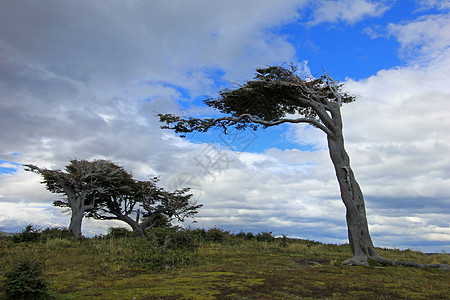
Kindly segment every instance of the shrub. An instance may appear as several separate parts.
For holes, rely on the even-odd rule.
[[[43,238],[52,239],[68,239],[72,238],[72,234],[71,233],[67,228],[63,227],[46,227],[41,233],[41,234]]]
[[[210,228],[206,233],[206,241],[211,242],[217,242],[221,243],[223,242],[225,237],[228,236],[229,236],[230,232],[228,231],[226,231],[217,227],[212,227],[214,228]]]
[[[246,234],[245,239],[247,240],[251,240],[255,238],[254,234],[251,232],[250,232]]]
[[[202,242],[206,241],[207,237],[207,233],[205,229],[201,228],[196,228],[198,229],[188,230],[199,242],[202,241]]]
[[[237,238],[245,238],[246,237],[246,233],[242,231],[241,231],[234,236]]]
[[[137,235],[132,231],[128,230],[127,228],[121,227],[110,227],[106,236],[104,237],[111,238],[121,238],[130,237],[134,237]]]
[[[13,240],[15,243],[24,242],[38,242],[41,238],[41,236],[40,229],[31,224],[29,224],[23,229],[21,233],[13,236]]]
[[[280,242],[279,246],[282,248],[286,248],[288,245],[287,241],[288,242],[287,236],[283,234],[281,240],[280,238]]]
[[[257,241],[262,242],[272,242],[276,239],[272,236],[272,232],[260,232],[262,233],[258,233],[256,236]]]
[[[5,273],[3,282],[2,289],[7,299],[49,299],[48,288],[49,285],[43,276],[44,264],[38,261],[29,259],[21,259],[15,267]]]

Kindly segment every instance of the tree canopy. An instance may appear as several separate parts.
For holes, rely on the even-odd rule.
[[[59,200],[53,202],[54,206],[67,207],[71,209],[72,215],[69,229],[75,237],[81,235],[81,230],[82,220],[86,212],[93,210],[99,203],[100,196],[110,193],[114,193],[117,188],[125,185],[131,180],[132,176],[122,167],[110,161],[104,160],[95,160],[91,161],[85,160],[71,160],[69,164],[65,167],[65,171],[57,169],[51,169],[41,168],[31,164],[24,165],[26,170],[39,174],[45,179],[42,182],[50,192],[65,195]]]
[[[141,236],[145,235],[144,229],[155,226],[162,217],[169,222],[173,219],[183,222],[186,217],[193,216],[202,205],[189,202],[193,195],[188,193],[189,187],[171,192],[165,191],[163,188],[157,187],[158,177],[154,177],[148,181],[135,181],[114,193],[104,195],[100,204],[86,216],[102,220],[120,220],[125,222],[132,227],[133,230]]]
[[[182,221],[187,217],[194,215],[201,206],[190,202],[192,194],[188,194],[189,188],[168,192],[156,185],[160,178],[155,177],[147,181],[135,180],[130,172],[126,171],[122,166],[107,160],[71,160],[64,170],[40,168],[31,164],[24,165],[26,170],[39,174],[43,177],[43,183],[50,192],[64,195],[61,199],[54,201],[55,206],[70,208],[72,213],[69,229],[74,237],[80,236],[82,220],[85,216],[103,220],[120,220],[126,222],[136,232],[143,236],[143,230],[154,225],[160,217],[165,217],[169,220],[174,219]]]
[[[219,92],[219,98],[209,98],[203,101],[208,106],[218,110],[227,116],[219,118],[188,119],[170,114],[159,114],[160,121],[167,124],[162,129],[172,129],[177,133],[181,133],[200,132],[205,132],[212,128],[220,128],[226,132],[228,127],[234,127],[241,130],[248,128],[257,130],[259,126],[266,127],[278,125],[284,123],[308,123],[320,129],[329,135],[335,127],[329,114],[336,106],[354,101],[354,97],[342,92],[342,86],[335,83],[332,79],[325,75],[315,79],[304,79],[297,74],[294,67],[286,68],[279,66],[270,67],[257,69],[254,79],[234,89],[227,89]]]

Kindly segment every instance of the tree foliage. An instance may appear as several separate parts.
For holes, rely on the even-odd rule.
[[[71,207],[72,203],[75,199],[84,200],[83,202],[77,203],[73,203],[83,207],[86,211],[94,208],[99,195],[115,192],[118,187],[126,185],[131,179],[131,174],[127,172],[124,168],[108,160],[95,160],[91,161],[85,160],[71,160],[69,164],[65,167],[65,170],[40,168],[31,164],[24,165],[27,171],[31,171],[41,175],[44,179],[41,183],[45,185],[50,192],[65,195],[59,200],[54,201],[54,206],[67,207]]]
[[[342,92],[342,86],[335,83],[332,79],[325,75],[316,79],[305,79],[297,75],[295,67],[286,68],[279,66],[270,67],[257,69],[254,79],[234,89],[227,89],[219,92],[219,98],[208,98],[203,102],[208,106],[216,109],[227,116],[220,118],[188,119],[170,114],[159,114],[160,121],[166,123],[163,129],[173,129],[176,133],[205,132],[215,127],[226,131],[228,127],[234,127],[239,130],[249,128],[256,130],[261,126],[266,127],[278,125],[282,123],[308,123],[329,133],[330,118],[328,114],[333,106],[354,101],[354,97]]]
[[[202,205],[189,202],[193,194],[188,194],[189,188],[182,189],[169,192],[157,186],[158,177],[154,177],[148,181],[140,181],[136,180],[120,189],[115,193],[108,194],[103,197],[100,205],[89,213],[87,216],[102,220],[120,220],[125,222],[133,228],[139,235],[144,235],[144,229],[155,226],[158,222],[163,223],[161,219],[168,221],[175,219],[182,221],[187,217],[194,215]]]
[[[58,169],[53,169],[41,168],[31,164],[24,165],[26,170],[36,173],[42,176],[44,180],[42,182],[50,192],[64,195],[61,199],[53,202],[54,206],[66,207],[70,207],[72,215],[69,229],[74,237],[80,236],[82,220],[86,212],[93,210],[98,204],[103,195],[114,193],[117,188],[126,185],[132,178],[131,174],[127,172],[124,168],[110,161],[104,160],[95,160],[91,161],[85,160],[71,160],[69,164],[65,167],[65,171]]]
[[[19,261],[15,267],[5,273],[1,288],[4,292],[7,299],[24,299],[22,300],[31,299],[51,299],[51,298],[48,292],[49,284],[43,275],[43,272],[45,267],[42,262],[28,258],[24,258]]]
[[[81,224],[84,216],[102,220],[113,219],[124,221],[140,234],[143,235],[143,229],[151,226],[160,219],[162,215],[170,219],[176,218],[182,222],[185,217],[192,216],[201,206],[189,202],[192,195],[187,193],[190,189],[185,189],[168,192],[155,184],[160,180],[156,177],[146,181],[135,180],[132,175],[121,166],[107,160],[71,160],[70,164],[66,166],[65,170],[40,168],[31,164],[25,165],[27,171],[31,171],[41,175],[44,179],[42,182],[50,192],[64,195],[61,199],[53,202],[54,206],[69,207],[72,212],[71,222],[69,228],[75,238],[81,234]]]

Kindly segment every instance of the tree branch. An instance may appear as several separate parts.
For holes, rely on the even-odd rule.
[[[168,124],[175,124],[172,128],[170,125],[160,127],[164,129],[175,129],[176,132],[191,132],[196,131],[205,132],[213,127],[221,127],[226,133],[227,126],[233,125],[247,119],[251,122],[268,127],[279,125],[285,123],[308,123],[322,130],[327,134],[333,134],[333,132],[324,125],[315,119],[311,118],[281,119],[273,121],[267,121],[250,114],[242,114],[238,117],[225,117],[214,119],[196,119],[192,118],[187,120],[173,115],[158,114],[162,120]]]

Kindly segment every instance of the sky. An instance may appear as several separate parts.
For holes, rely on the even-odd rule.
[[[310,126],[288,124],[254,132],[231,132],[226,136],[219,131],[191,134],[182,139],[170,131],[161,129],[156,113],[171,113],[188,117],[218,115],[201,103],[205,98],[217,96],[220,90],[252,79],[257,67],[295,64],[305,77],[321,76],[325,70],[358,100],[342,107],[345,141],[355,175],[364,193],[371,236],[376,246],[432,252],[450,252],[450,0],[371,1],[367,0],[309,0],[145,1],[33,1],[0,1],[0,231],[17,232],[29,223],[39,226],[68,226],[69,213],[51,204],[62,196],[47,192],[38,175],[24,171],[22,164],[29,163],[48,168],[61,169],[72,159],[109,159],[124,167],[141,181],[159,175],[161,187],[171,190],[187,185],[191,187],[196,200],[203,205],[196,217],[185,222],[183,226],[209,228],[216,226],[236,233],[269,231],[273,234],[339,244],[347,242],[345,210],[328,152],[324,133]],[[121,223],[83,219],[83,233],[88,236],[105,233],[109,226],[127,226]]]

